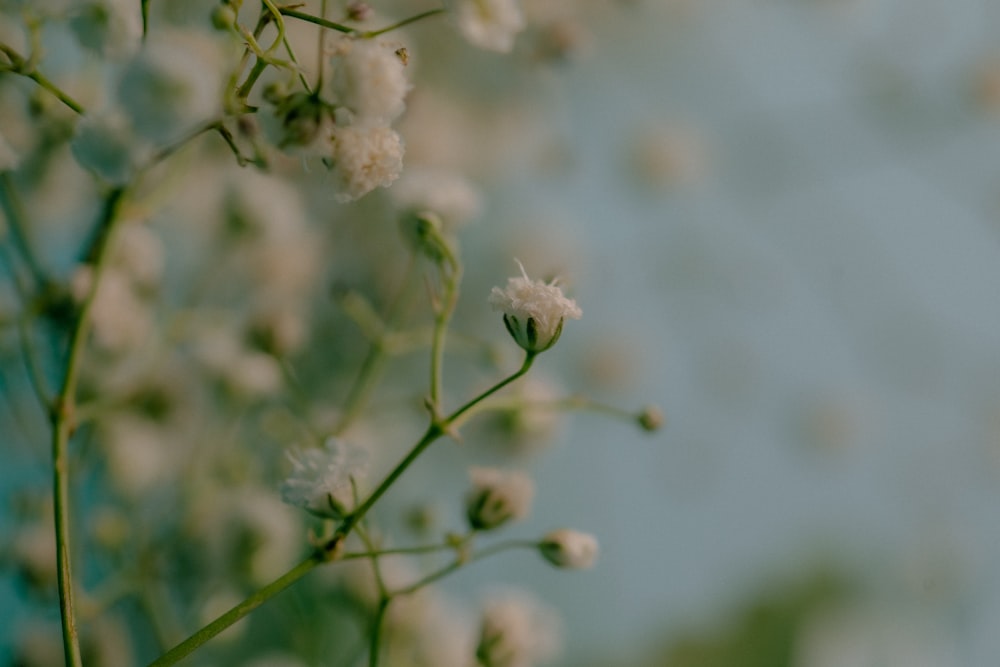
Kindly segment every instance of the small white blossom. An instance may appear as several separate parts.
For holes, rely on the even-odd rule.
[[[529,667],[552,660],[558,655],[561,644],[561,623],[556,613],[544,605],[527,591],[513,590],[493,595],[484,608],[476,657],[480,664],[489,667]]]
[[[128,58],[138,50],[141,44],[143,27],[140,5],[132,0],[98,0],[84,3],[74,9],[70,25],[82,46],[110,60],[122,60]]]
[[[352,481],[365,471],[364,451],[349,446],[341,440],[329,438],[322,449],[313,449],[288,454],[293,467],[292,472],[282,485],[281,495],[284,502],[304,509],[317,516],[335,519],[343,518],[343,508],[352,501]]]
[[[494,287],[489,300],[493,309],[504,313],[504,322],[510,334],[523,349],[530,353],[539,353],[552,347],[561,335],[563,323],[566,318],[579,319],[583,314],[575,301],[566,297],[555,281],[547,283],[529,278],[520,262],[522,276],[510,278],[505,289]]]
[[[569,529],[560,529],[551,532],[544,536],[539,546],[540,552],[545,559],[557,567],[573,569],[590,569],[596,561],[600,549],[596,538],[592,535]]]
[[[475,46],[492,51],[506,53],[512,50],[516,35],[525,28],[525,20],[517,0],[462,0],[457,4],[456,9],[459,30],[466,39]]]
[[[376,188],[389,186],[398,178],[402,170],[403,143],[399,135],[388,126],[351,125],[346,127],[336,127],[333,133],[333,152],[334,174],[337,181],[337,199],[342,202],[348,202],[359,198]]]
[[[352,111],[358,118],[387,124],[399,116],[405,108],[405,97],[410,88],[405,72],[405,66],[394,47],[386,43],[371,39],[343,38],[336,49],[332,61],[334,72],[331,83],[333,95],[338,102]]]
[[[507,471],[494,468],[472,467],[469,472],[473,487],[466,500],[466,514],[471,527],[477,530],[491,530],[511,520],[518,520],[528,514],[534,494],[534,485],[530,477],[520,471]]]

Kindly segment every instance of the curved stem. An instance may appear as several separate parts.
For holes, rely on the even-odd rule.
[[[271,583],[257,591],[151,663],[148,667],[164,667],[175,664],[206,642],[297,581],[323,561],[322,557],[317,553],[302,562]]]
[[[291,17],[330,29],[347,34],[356,33],[355,29],[345,25],[336,23],[323,18],[288,8],[282,7],[279,10],[282,15]]]
[[[392,597],[411,594],[432,583],[441,579],[464,566],[508,550],[524,548],[534,549],[538,547],[538,542],[533,540],[509,540],[497,544],[468,556],[461,555],[452,562],[421,579],[411,585],[393,592]]]
[[[509,384],[527,373],[530,369],[538,353],[527,352],[524,361],[518,371],[497,383],[453,412],[446,418],[445,423],[449,426],[453,426],[457,424],[461,417],[475,406],[485,399]]]
[[[442,8],[429,10],[419,14],[400,21],[396,23],[381,29],[363,33],[363,38],[373,38],[429,17],[441,14],[446,13],[448,9]]]

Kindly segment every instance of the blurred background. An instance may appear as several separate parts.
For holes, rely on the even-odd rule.
[[[596,534],[603,552],[594,570],[555,572],[526,553],[480,563],[443,583],[445,591],[470,600],[482,581],[518,583],[535,591],[563,615],[567,666],[745,667],[990,666],[1000,659],[1000,318],[1000,4],[985,0],[597,0],[524,3],[532,26],[509,58],[475,51],[428,21],[410,32],[415,87],[399,129],[407,141],[407,165],[459,169],[482,189],[483,214],[460,232],[467,269],[460,312],[477,336],[503,341],[499,323],[480,312],[490,288],[514,273],[517,256],[533,275],[560,275],[585,314],[537,364],[542,393],[577,392],[630,409],[656,403],[666,414],[666,426],[654,435],[586,412],[535,423],[555,444],[517,454],[530,462],[538,487],[534,513],[516,532],[524,536],[566,525]],[[471,430],[465,447],[434,449],[387,501],[404,511],[433,488],[460,498],[467,465],[485,456],[473,443],[496,436]],[[7,490],[45,484],[44,451],[31,452],[19,436],[9,438],[12,466],[0,478]],[[359,223],[348,223],[328,247],[345,269],[331,279],[361,284],[350,241],[365,236]],[[21,618],[23,591],[15,577],[4,578],[0,599]],[[391,211],[388,190],[356,205],[359,219]],[[353,362],[361,348],[347,344],[333,364]],[[370,239],[364,257],[390,252]],[[312,197],[310,211],[330,205],[329,197]],[[371,426],[382,436],[409,424]],[[316,330],[344,331],[325,319]],[[15,645],[12,625],[0,640]]]

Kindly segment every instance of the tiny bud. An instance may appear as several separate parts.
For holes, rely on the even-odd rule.
[[[641,428],[649,432],[653,432],[657,430],[663,425],[665,418],[661,410],[654,406],[647,406],[637,415],[636,419]]]
[[[505,471],[501,469],[473,467],[470,471],[473,487],[466,500],[466,513],[470,526],[475,530],[491,530],[499,527],[508,521],[522,518],[528,513],[534,493],[533,481],[526,474],[516,471]]]
[[[248,138],[255,138],[259,133],[259,126],[257,120],[251,115],[245,114],[238,117],[237,122],[237,128],[241,135]]]
[[[267,85],[263,90],[262,95],[265,101],[276,106],[280,104],[289,94],[287,84],[281,81],[274,81]]]
[[[400,220],[400,228],[405,240],[411,247],[420,252],[436,263],[440,263],[445,257],[453,254],[446,239],[442,234],[443,224],[439,216],[429,211],[421,211],[404,214]]]
[[[216,6],[211,15],[212,24],[215,29],[221,31],[226,31],[230,30],[235,26],[237,17],[235,9],[227,3]]]
[[[346,16],[348,20],[361,22],[370,18],[373,14],[373,9],[368,3],[357,0],[353,0],[346,6]]]
[[[408,65],[409,61],[409,52],[405,47],[401,47],[396,49],[394,53],[397,56],[404,66]]]
[[[569,529],[560,529],[548,533],[539,544],[539,552],[547,561],[557,567],[571,569],[590,569],[594,564],[598,555],[599,547],[596,538],[589,534]]]

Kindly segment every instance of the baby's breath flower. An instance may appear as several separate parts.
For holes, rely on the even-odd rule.
[[[559,568],[580,569],[587,569],[593,566],[597,558],[599,547],[596,538],[592,535],[569,529],[559,529],[545,535],[539,545],[540,554],[548,561]]]
[[[396,53],[396,48],[380,41],[369,39],[342,38],[333,57],[334,74],[331,83],[332,90],[335,100],[352,111],[358,118],[387,124],[399,116],[405,108],[405,97],[410,87],[406,77],[404,63]]]
[[[336,127],[333,132],[333,163],[338,192],[336,196],[339,201],[346,202],[358,199],[377,187],[386,187],[395,181],[401,173],[404,149],[402,140],[398,134],[388,126],[376,125],[352,125],[345,127]]]
[[[504,322],[511,336],[525,351],[535,354],[546,350],[556,343],[561,334],[565,318],[579,319],[583,314],[575,301],[566,297],[554,281],[547,283],[529,278],[523,266],[518,262],[522,272],[521,276],[510,278],[504,290],[494,286],[489,299],[493,309],[504,312]]]
[[[476,651],[476,657],[480,665],[487,667],[528,667],[551,660],[557,656],[561,642],[561,629],[558,615],[526,591],[516,590],[494,595],[485,606],[482,617],[479,642]]]
[[[456,9],[459,30],[466,39],[475,46],[492,51],[506,53],[512,50],[516,35],[525,28],[525,20],[517,0],[461,0]]]
[[[472,528],[478,530],[492,530],[511,520],[516,520],[525,517],[530,509],[534,493],[533,481],[524,473],[517,471],[506,471],[494,468],[472,467],[470,473],[473,487],[467,498],[466,505],[467,518]]]
[[[343,518],[346,505],[352,502],[352,481],[364,472],[365,464],[363,451],[349,446],[341,440],[329,438],[322,449],[313,449],[287,454],[293,466],[292,472],[282,485],[281,495],[284,502],[302,508],[315,515],[326,518],[337,519]]]

